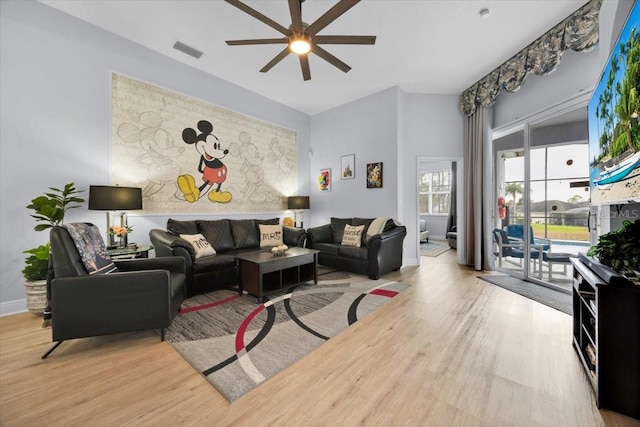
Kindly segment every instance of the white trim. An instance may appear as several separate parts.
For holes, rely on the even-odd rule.
[[[523,130],[525,123],[534,124],[545,120],[549,118],[561,115],[579,108],[585,107],[588,103],[594,88],[593,87],[588,90],[585,90],[579,94],[561,102],[528,115],[508,124],[492,130],[492,140],[501,138],[516,131]]]
[[[27,302],[26,298],[24,299],[4,302],[0,302],[0,317],[20,313],[27,311]]]

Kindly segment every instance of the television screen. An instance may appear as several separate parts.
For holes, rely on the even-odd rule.
[[[640,125],[639,121],[640,107],[640,7],[636,1],[614,46],[598,83],[594,90],[588,105],[591,204],[617,204],[640,200]]]

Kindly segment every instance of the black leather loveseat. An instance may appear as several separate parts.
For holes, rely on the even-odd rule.
[[[307,230],[307,248],[319,250],[318,259],[319,264],[354,273],[366,275],[372,279],[378,279],[381,275],[393,270],[399,270],[402,265],[403,241],[406,235],[406,227],[397,224],[393,219],[384,220],[378,233],[366,236],[374,218],[331,218],[331,223],[316,227]],[[346,226],[364,226],[361,235],[360,247],[342,245]]]
[[[227,287],[239,284],[239,270],[237,266],[236,254],[243,252],[260,251],[260,245],[259,224],[274,225],[280,224],[278,218],[262,220],[258,219],[187,220],[183,221],[171,219],[167,220],[167,230],[153,229],[149,232],[150,239],[158,257],[177,256],[184,258],[186,265],[186,274],[187,278],[186,293],[187,297],[213,289]],[[192,244],[179,236],[202,234],[215,250],[216,254],[196,258]],[[282,235],[284,243],[288,246],[296,246],[303,247],[307,235],[303,229],[283,226]]]

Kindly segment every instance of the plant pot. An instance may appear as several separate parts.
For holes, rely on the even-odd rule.
[[[27,300],[27,309],[35,315],[42,316],[46,306],[47,292],[47,280],[39,280],[37,281],[25,281],[24,283]]]

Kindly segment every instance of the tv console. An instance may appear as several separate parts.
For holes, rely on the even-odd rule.
[[[595,393],[597,407],[609,409],[640,420],[640,288],[591,258],[581,254],[579,258],[572,258],[573,270],[573,345],[588,376]]]

